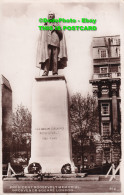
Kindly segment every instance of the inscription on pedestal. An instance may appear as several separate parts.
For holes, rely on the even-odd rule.
[[[54,139],[55,140],[59,138],[59,135],[60,137],[62,132],[60,132],[64,130],[64,127],[50,127],[52,128],[46,127],[48,128],[37,128],[34,130],[38,131],[40,137],[41,134],[41,139],[43,140],[47,140],[52,139],[50,140]]]
[[[50,77],[48,77],[47,80],[42,79],[42,78],[34,83],[33,92],[32,103],[33,101],[32,110],[32,135],[31,152],[31,156],[30,163],[37,162],[41,165],[43,172],[60,173],[63,165],[67,163],[72,164],[71,145],[71,140],[69,128],[68,104],[68,96],[66,83],[62,76],[58,79],[52,77],[52,81]]]

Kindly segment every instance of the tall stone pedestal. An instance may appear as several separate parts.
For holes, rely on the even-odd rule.
[[[74,173],[74,165],[72,161],[71,148],[71,138],[69,128],[68,104],[68,96],[66,82],[64,76],[50,76],[48,77],[36,78],[33,88],[32,105],[32,131],[31,154],[31,158],[29,164],[35,162],[40,163],[43,172],[52,173],[60,173],[63,165],[69,162]]]

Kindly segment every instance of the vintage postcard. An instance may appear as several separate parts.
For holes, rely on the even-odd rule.
[[[124,2],[120,0],[100,1],[61,1],[47,1],[23,0],[15,1],[3,0],[0,4],[0,101],[1,150],[0,153],[1,172],[0,189],[2,194],[37,193],[78,193],[85,194],[89,193],[102,194],[123,194],[124,190],[123,183],[124,164],[123,159],[123,87],[123,74],[124,20]]]

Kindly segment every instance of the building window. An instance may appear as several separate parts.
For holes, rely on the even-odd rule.
[[[120,39],[118,38],[113,38],[111,39],[112,45],[120,45]]]
[[[102,95],[108,95],[109,91],[108,89],[102,89],[102,93],[101,91]]]
[[[110,72],[118,72],[118,65],[111,65],[110,70]]]
[[[100,69],[100,73],[103,74],[109,73],[108,72],[108,67],[101,67]]]
[[[102,134],[105,138],[106,137],[110,136],[110,123],[108,122],[103,122],[102,125]]]
[[[110,114],[110,110],[109,106],[110,108],[109,103],[102,103],[101,106],[101,114],[104,115],[109,115]]]
[[[107,56],[107,51],[105,50],[101,50],[100,53],[100,57],[102,58],[106,58]]]

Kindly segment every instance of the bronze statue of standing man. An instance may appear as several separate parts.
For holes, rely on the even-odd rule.
[[[62,29],[60,30],[55,30],[55,26],[61,26],[57,23],[45,23],[45,26],[53,26],[53,30],[41,30],[41,33],[39,38],[37,54],[37,64],[36,66],[44,71],[42,76],[48,76],[50,70],[51,71],[53,75],[58,75],[58,69],[62,69],[66,67],[67,65],[67,51],[65,39],[64,32],[63,34]],[[51,11],[48,15],[48,19],[52,19],[55,18],[55,14],[52,12]]]

